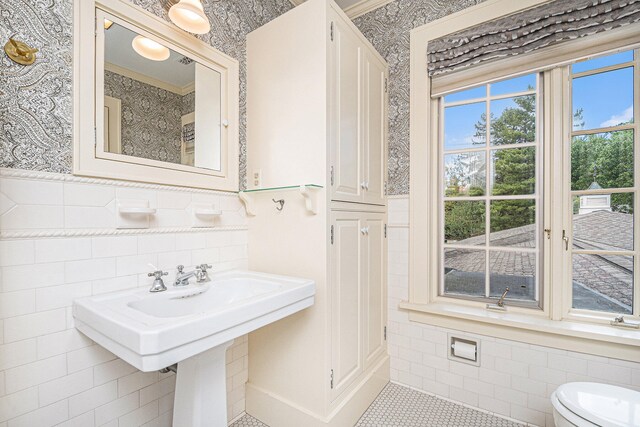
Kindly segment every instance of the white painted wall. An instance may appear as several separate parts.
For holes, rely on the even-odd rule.
[[[437,395],[494,413],[541,426],[554,426],[549,396],[560,384],[573,381],[589,381],[607,383],[640,390],[640,364],[597,356],[471,334],[409,321],[407,313],[397,309],[399,301],[408,300],[409,232],[409,197],[391,197],[389,201],[388,283],[389,287],[389,342],[388,347],[391,358],[391,380],[413,388]],[[481,366],[477,367],[447,359],[447,333],[455,333],[459,336],[470,336],[481,342]]]
[[[74,328],[71,307],[73,298],[134,287],[149,287],[152,280],[146,275],[149,262],[170,272],[167,282],[169,286],[177,264],[193,265],[205,262],[214,264],[215,270],[246,267],[246,224],[243,205],[234,194],[81,179],[66,175],[0,169],[0,427],[79,426],[171,426],[175,374],[142,373],[85,337]],[[248,374],[247,338],[242,336],[227,351],[228,411],[230,420],[244,412],[244,386]],[[159,211],[151,221],[151,232],[115,234],[115,198],[146,200]],[[224,211],[214,224],[215,228],[191,232],[189,208],[192,202],[214,204]],[[40,237],[54,232],[64,237]]]

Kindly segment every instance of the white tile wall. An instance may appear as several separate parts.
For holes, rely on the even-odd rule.
[[[389,351],[391,358],[391,379],[396,382],[488,411],[540,426],[553,426],[552,411],[549,396],[561,383],[573,381],[586,381],[603,382],[640,390],[640,363],[627,362],[608,358],[477,335],[470,335],[481,342],[481,367],[475,367],[447,359],[447,332],[470,336],[461,332],[409,321],[407,313],[397,309],[399,301],[408,299],[409,232],[408,225],[409,200],[405,197],[389,199],[389,254],[388,258],[389,310]]]
[[[89,228],[98,230],[81,237],[29,237],[0,239],[0,427],[30,426],[171,426],[175,374],[141,373],[75,330],[70,308],[74,298],[129,288],[150,286],[149,263],[169,271],[171,277],[177,264],[213,263],[216,270],[246,267],[246,237],[244,210],[237,196],[166,189],[128,188],[105,184],[68,182],[53,174],[43,174],[56,179],[11,178],[0,177],[0,233],[65,232]],[[112,231],[115,224],[115,197],[144,199],[159,210],[151,225],[158,233],[101,236],[100,233]],[[245,405],[244,388],[248,375],[248,350],[246,337],[241,337],[228,349],[227,356],[228,413],[230,420],[243,413]],[[162,232],[165,227],[189,228],[191,224],[188,210],[193,201],[214,204],[224,211],[213,225],[239,226],[239,230],[215,231],[205,229],[194,232]]]

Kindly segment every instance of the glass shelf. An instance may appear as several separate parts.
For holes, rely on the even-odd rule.
[[[246,193],[265,192],[270,191],[283,190],[287,190],[300,189],[300,187],[306,187],[312,189],[320,189],[324,187],[319,185],[313,184],[303,184],[301,185],[296,185],[276,187],[260,188],[253,189],[241,191],[241,192]]]
[[[317,193],[315,190],[323,189],[323,186],[312,184],[304,184],[298,185],[277,187],[261,188],[243,191],[239,192],[240,199],[244,202],[247,215],[251,216],[255,216],[253,201],[251,195],[256,193],[274,191],[282,191],[297,190],[299,194],[304,200],[305,209],[311,214],[317,214]],[[280,211],[282,207],[278,209]]]

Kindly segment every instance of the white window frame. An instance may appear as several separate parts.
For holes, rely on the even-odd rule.
[[[564,162],[563,169],[569,173],[571,169],[571,143],[573,136],[622,130],[632,130],[634,134],[634,186],[626,188],[610,188],[594,191],[585,190],[579,193],[589,194],[593,193],[608,194],[624,192],[631,192],[634,196],[634,249],[624,256],[634,256],[634,290],[632,306],[634,314],[624,315],[625,319],[640,320],[640,218],[638,212],[640,205],[638,188],[640,180],[640,105],[637,101],[637,96],[640,92],[640,49],[635,45],[635,49],[619,49],[623,51],[634,50],[634,59],[628,62],[577,74],[581,77],[626,68],[630,66],[634,67],[633,77],[634,93],[634,121],[632,125],[626,125],[580,131],[574,131],[570,125],[573,115],[573,107],[568,112],[569,116],[565,117],[568,129],[564,147]],[[582,309],[576,309],[572,307],[573,296],[572,287],[572,268],[566,267],[563,281],[566,287],[564,298],[563,318],[581,321],[587,321],[604,324],[608,324],[614,315]],[[571,190],[571,179],[564,179],[563,194],[566,215],[563,220],[563,230],[569,231],[573,229],[572,199],[575,192]],[[572,257],[574,253],[588,254],[592,252],[605,253],[616,255],[613,251],[590,251],[584,250],[574,251],[573,246],[573,233],[569,232],[568,250],[564,251],[564,264],[572,267]],[[570,103],[572,98],[572,85],[573,75],[569,72],[569,65],[566,70],[561,70],[566,73],[567,95]]]
[[[440,246],[438,214],[436,208],[440,187],[438,179],[434,179],[433,172],[439,170],[438,139],[438,99],[432,99],[431,81],[426,72],[428,42],[439,37],[545,3],[547,0],[490,0],[417,28],[411,32],[411,85],[410,206],[409,301],[400,303],[400,308],[408,311],[410,320],[504,338],[629,360],[637,360],[640,343],[640,333],[636,330],[610,326],[608,322],[613,316],[602,317],[571,311],[570,279],[564,276],[565,285],[553,286],[550,278],[563,276],[569,252],[564,250],[561,229],[569,229],[571,210],[561,191],[548,193],[553,182],[565,182],[566,164],[558,160],[567,158],[563,144],[548,146],[550,141],[568,140],[570,130],[565,119],[571,115],[569,98],[568,67],[559,67],[562,63],[544,73],[541,99],[545,115],[543,127],[544,159],[544,194],[554,194],[544,205],[544,224],[563,225],[551,233],[551,239],[544,238],[543,261],[545,267],[542,279],[541,296],[542,311],[510,306],[505,313],[487,310],[483,302],[445,299],[438,295],[439,257]],[[623,49],[622,37],[614,34],[616,30],[589,37],[589,50],[580,50],[585,56],[573,60],[586,59],[594,53],[593,49],[600,48],[599,55]],[[488,77],[487,83],[541,70],[536,68],[536,63],[519,58],[509,70],[512,74],[504,75],[504,62],[500,70],[482,69]],[[617,33],[624,34],[625,45],[640,42],[636,26]],[[478,85],[477,81],[467,85],[468,76],[462,76],[460,86],[451,91],[461,90]],[[552,93],[563,93],[562,97],[546,96]],[[636,130],[639,122],[637,108],[635,112]],[[575,49],[576,44],[566,49]]]
[[[456,249],[485,250],[485,291],[489,294],[490,278],[490,253],[503,251],[514,252],[527,252],[536,254],[535,278],[536,284],[535,301],[511,300],[509,304],[530,309],[542,308],[543,286],[543,261],[544,243],[539,236],[542,232],[544,217],[540,208],[544,209],[544,191],[540,184],[545,182],[544,176],[546,168],[543,164],[544,151],[542,133],[542,79],[540,73],[529,73],[535,75],[536,89],[491,96],[490,91],[491,83],[485,85],[487,92],[484,97],[445,104],[443,96],[438,103],[438,172],[434,172],[431,179],[438,182],[438,243],[444,242],[443,232],[445,223],[444,212],[444,156],[472,151],[485,153],[486,186],[488,190],[484,196],[466,196],[456,197],[455,200],[466,201],[485,201],[485,245],[463,247],[463,246],[447,244],[439,247],[438,288],[434,300],[443,302],[452,299],[459,301],[469,301],[473,304],[495,302],[496,298],[479,297],[444,294],[444,248]],[[536,248],[508,247],[496,247],[490,243],[490,204],[496,200],[534,200],[536,204]],[[496,196],[491,195],[489,182],[493,168],[491,164],[491,152],[502,149],[513,149],[531,147],[536,148],[535,193],[526,195]],[[491,102],[510,99],[534,94],[536,98],[536,134],[535,141],[524,143],[511,144],[507,147],[491,145]],[[487,126],[486,145],[444,152],[444,108],[470,104],[479,102],[486,102]]]

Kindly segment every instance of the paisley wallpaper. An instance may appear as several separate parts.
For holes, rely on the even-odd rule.
[[[389,173],[388,194],[393,195],[409,194],[409,125],[410,31],[414,28],[479,3],[483,0],[397,0],[355,19],[354,23],[369,40],[389,64]]]
[[[72,21],[72,0],[0,0],[0,38],[2,46],[9,37],[15,34],[16,38],[40,49],[36,63],[27,67],[15,64],[2,52],[0,56],[0,166],[36,170],[67,173],[71,171],[72,135]]]
[[[14,63],[2,53],[0,61],[0,166],[14,168],[70,173],[72,168],[72,30],[72,0],[0,0],[0,40],[6,41],[9,36],[14,35],[40,49],[39,58],[33,66],[25,67]],[[244,187],[246,172],[246,65],[244,60],[246,48],[245,38],[247,33],[263,25],[291,8],[290,0],[204,0],[204,8],[211,22],[212,32],[198,37],[240,61],[240,183]],[[130,0],[135,4],[168,20],[167,12],[172,0]]]
[[[182,96],[110,71],[105,71],[105,95],[121,100],[121,134],[122,154],[174,163],[181,163],[181,142],[183,99],[189,95]]]
[[[72,66],[72,0],[0,0],[0,39],[5,40],[13,34],[40,48],[39,60],[32,67],[23,67],[13,63],[4,54],[0,60],[0,166],[61,172],[71,172]],[[353,21],[390,64],[389,182],[388,191],[390,195],[409,194],[409,50],[410,30],[431,21],[478,3],[483,0],[397,0],[357,18]],[[211,20],[212,32],[198,37],[240,61],[240,175],[242,188],[246,178],[246,88],[245,40],[246,34],[292,8],[289,0],[204,0],[205,11]],[[174,0],[129,0],[167,20],[167,10]]]

